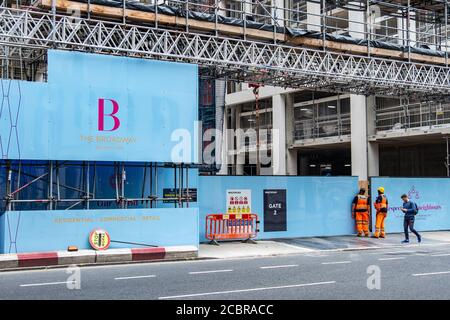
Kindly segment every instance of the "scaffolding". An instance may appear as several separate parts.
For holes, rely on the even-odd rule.
[[[125,209],[134,207],[147,208],[161,207],[162,203],[172,205],[176,208],[189,207],[191,202],[196,202],[196,189],[189,187],[189,171],[194,167],[188,164],[136,163],[120,162],[56,161],[1,160],[0,165],[0,212],[4,210],[56,210],[118,208]],[[173,178],[172,183],[165,181],[157,181],[162,172],[172,172]]]
[[[299,11],[305,9],[281,8],[258,1],[250,3],[265,9],[247,12],[248,3],[241,0],[242,27],[228,25],[219,18],[229,16],[234,9],[227,9],[221,1],[172,1],[162,4],[154,3],[155,12],[140,12],[129,7],[129,1],[123,1],[124,7],[111,7],[108,14],[95,14],[95,7],[106,7],[98,2],[78,2],[62,0],[43,0],[25,4],[14,1],[8,8],[6,0],[0,10],[0,39],[4,64],[12,67],[2,69],[27,70],[3,72],[4,76],[31,80],[45,78],[34,76],[38,72],[44,75],[42,52],[51,48],[193,63],[200,65],[203,77],[224,78],[231,80],[294,88],[318,88],[322,90],[370,95],[374,94],[417,97],[425,101],[431,95],[435,97],[447,97],[450,89],[450,69],[447,62],[448,50],[447,1],[432,1],[435,15],[433,19],[419,12],[430,10],[414,1],[323,1],[321,11],[313,22],[306,21],[308,30],[315,27],[320,31],[310,37],[297,35],[299,29],[292,28],[288,12],[292,11],[314,17],[315,13]],[[340,17],[336,12],[344,10],[349,14],[354,11],[366,14],[374,6],[380,7],[382,15],[405,21],[406,27],[397,26],[395,35],[388,39],[383,35],[384,41],[395,40],[406,45],[393,48],[388,47],[374,48],[373,43],[381,43],[377,29],[382,27],[382,19],[358,21]],[[353,37],[330,38],[341,27],[333,29],[331,21],[340,20],[350,24],[364,24],[363,31],[352,31]],[[173,11],[182,15],[163,22],[162,18],[165,13],[160,7],[178,4],[184,8]],[[211,12],[216,21],[201,21],[204,13]],[[410,30],[411,21],[429,27]],[[351,39],[367,39],[357,44],[347,42]],[[269,21],[257,22],[260,16],[269,17]],[[423,49],[422,46],[433,46],[434,50]],[[76,17],[72,14],[75,9],[79,10]],[[314,25],[315,20],[320,22],[320,26]],[[329,8],[330,3],[340,3]]]
[[[153,1],[101,0],[3,0],[0,4],[0,71],[2,79],[15,79],[31,81],[47,81],[47,50],[54,49],[192,63],[199,65],[202,78],[334,92],[399,97],[406,101],[417,101],[419,109],[428,106],[442,106],[444,121],[449,116],[446,103],[450,95],[450,68],[448,63],[449,41],[449,2],[445,0],[416,1],[412,0],[339,0],[291,0],[281,5],[279,1],[257,0],[157,0]],[[3,209],[14,210],[40,207],[51,210],[59,209],[92,208],[101,201],[124,209],[136,201],[148,208],[156,207],[158,203],[170,202],[179,207],[188,206],[194,199],[190,193],[188,177],[192,165],[151,163],[132,164],[121,162],[102,164],[93,162],[47,161],[42,162],[2,159],[0,163],[0,181]],[[173,197],[166,197],[158,191],[158,169],[174,170]],[[349,121],[347,113],[322,120],[329,122],[322,132],[336,131],[343,135],[349,134]],[[127,167],[139,168],[142,174],[140,193],[128,194],[126,181]],[[77,168],[80,181],[74,185],[63,181],[60,171]],[[112,170],[112,181],[99,181],[98,167],[106,167]],[[408,127],[416,125],[413,105],[406,114],[402,103],[400,112],[407,116]],[[97,190],[108,183],[113,186],[113,195],[103,196]],[[431,124],[434,119],[419,119],[419,126]],[[30,186],[39,186],[39,193],[27,193]],[[387,121],[385,127],[394,126],[388,119],[378,121],[381,129],[382,121]],[[32,167],[38,174],[32,174],[25,169]],[[319,138],[322,133],[316,132],[312,135]],[[393,110],[393,119],[399,110]]]
[[[412,100],[403,98],[399,99],[395,99],[377,98],[376,119],[376,131],[406,131],[412,129],[436,129],[450,126],[450,104],[439,101],[431,100],[425,102]]]

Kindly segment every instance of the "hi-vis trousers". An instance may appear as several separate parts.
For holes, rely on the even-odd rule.
[[[364,212],[355,212],[356,227],[358,235],[358,236],[362,236],[364,234],[365,236],[369,236],[369,215],[368,211]]]
[[[375,232],[374,237],[378,238],[379,237],[384,238],[385,236],[385,220],[387,213],[385,212],[377,212],[376,215],[376,219]]]

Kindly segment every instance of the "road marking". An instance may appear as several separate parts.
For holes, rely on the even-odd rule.
[[[443,254],[433,254],[429,256],[435,257],[439,257],[450,256],[450,253],[447,253]]]
[[[388,258],[380,258],[377,260],[381,261],[396,260],[402,260],[406,258],[404,257],[392,257]]]
[[[258,291],[271,290],[291,288],[311,286],[321,285],[332,284],[336,283],[336,281],[329,281],[327,282],[321,282],[301,284],[281,286],[267,287],[263,287],[247,289],[232,290],[226,291],[209,292],[203,293],[188,294],[182,295],[171,296],[159,297],[158,299],[162,300],[165,299],[176,299],[181,298],[192,297],[212,295],[216,295],[233,293],[250,292]]]
[[[285,265],[271,266],[267,266],[259,267],[262,269],[269,269],[282,268],[297,267],[300,265],[292,264],[290,265]]]
[[[41,286],[51,285],[68,284],[73,284],[76,282],[72,281],[65,281],[63,282],[55,282],[41,283],[25,284],[21,284],[20,287],[24,287]]]
[[[134,279],[149,278],[153,278],[157,276],[155,275],[145,275],[141,276],[133,276],[123,277],[119,277],[113,278],[116,280],[123,280]]]
[[[334,262],[322,262],[323,265],[340,264],[347,264],[352,262],[350,261],[336,261]]]
[[[398,250],[400,251],[395,251],[385,252],[382,254],[397,254],[410,253],[414,253],[417,251],[407,250]]]
[[[422,276],[435,275],[446,274],[450,274],[450,271],[444,271],[442,272],[438,272],[426,273],[416,274],[412,274],[412,276]]]
[[[189,272],[189,274],[201,274],[216,273],[227,272],[231,272],[234,270],[230,269],[225,269],[223,270],[217,270],[201,271]]]
[[[374,252],[369,254],[396,254],[411,253],[415,253],[415,251],[407,250],[398,250],[400,251],[396,251],[380,252]]]

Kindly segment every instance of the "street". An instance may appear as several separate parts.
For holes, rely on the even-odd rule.
[[[320,251],[298,254],[255,258],[217,259],[189,261],[97,266],[81,267],[79,275],[79,290],[72,282],[71,274],[64,268],[37,270],[0,272],[0,299],[156,299],[160,300],[183,299],[236,299],[240,300],[283,299],[450,299],[450,248],[449,244],[417,245],[414,238],[412,244],[401,247],[370,250],[335,252],[337,251]],[[379,272],[379,288],[368,285],[368,280],[373,274],[374,270]]]

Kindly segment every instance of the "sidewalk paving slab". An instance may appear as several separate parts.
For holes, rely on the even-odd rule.
[[[311,249],[299,246],[295,246],[278,241],[260,240],[256,244],[246,243],[236,241],[220,242],[220,245],[201,244],[199,251],[199,258],[233,258],[244,257],[265,256],[287,254],[304,253],[314,251]]]
[[[257,240],[255,244],[243,243],[239,241],[228,241],[220,242],[219,246],[207,244],[201,244],[199,251],[199,258],[210,258],[223,259],[232,258],[255,257],[302,253],[317,253],[331,251],[369,250],[405,247],[413,245],[418,245],[415,235],[410,235],[410,244],[402,244],[401,242],[404,238],[403,233],[392,233],[385,238],[357,237],[352,235],[342,236],[320,237],[290,238],[267,240]],[[439,231],[437,232],[422,232],[422,246],[437,245],[450,245],[450,231]]]

